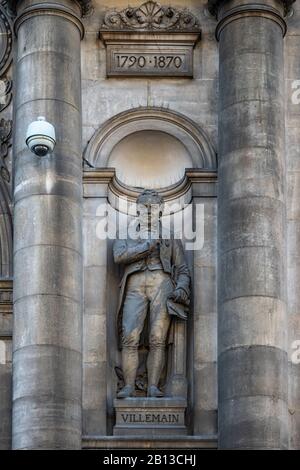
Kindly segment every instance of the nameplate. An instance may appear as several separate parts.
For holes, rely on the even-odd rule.
[[[120,413],[120,420],[122,424],[146,424],[144,423],[160,425],[180,424],[180,421],[182,421],[183,414],[175,413],[161,413],[155,412],[157,413],[142,412],[144,413]]]
[[[179,434],[186,435],[187,431],[185,424],[185,415],[187,404],[185,399],[177,398],[143,398],[134,397],[126,399],[118,399],[114,400],[114,405],[116,418],[116,422],[114,428],[114,435],[138,435],[139,432],[144,433],[151,432],[152,436],[156,431],[157,434],[164,433]]]

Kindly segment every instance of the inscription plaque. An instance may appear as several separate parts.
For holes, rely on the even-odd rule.
[[[162,47],[150,47],[146,45],[133,47],[127,46],[119,46],[109,45],[107,48],[107,76],[177,76],[193,77],[193,51],[191,47],[176,47],[172,48]]]
[[[144,413],[146,412],[139,413],[121,413],[121,420],[125,423],[129,424],[130,423],[134,424],[139,423],[139,424],[143,423],[160,424],[170,424],[176,423],[177,425],[180,421],[180,417],[179,413]]]
[[[187,435],[187,430],[185,423],[185,415],[187,404],[185,399],[171,397],[169,398],[138,398],[114,399],[114,406],[116,413],[116,423],[114,427],[114,435],[147,435],[148,433],[152,435]]]

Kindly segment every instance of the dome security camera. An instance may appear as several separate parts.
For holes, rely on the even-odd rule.
[[[32,122],[28,127],[26,138],[26,143],[28,147],[36,156],[40,157],[44,157],[49,153],[53,152],[56,142],[55,129],[53,125],[46,121],[45,117],[41,116],[37,118],[37,121]]]

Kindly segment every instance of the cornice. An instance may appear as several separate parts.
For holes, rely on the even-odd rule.
[[[92,184],[108,184],[110,190],[115,196],[120,197],[126,196],[130,201],[135,201],[143,189],[133,188],[124,184],[118,179],[114,168],[98,168],[96,169],[85,169],[83,173],[83,184],[87,185]],[[171,186],[164,188],[158,190],[159,194],[167,201],[184,196],[189,190],[192,183],[209,183],[216,184],[218,177],[217,171],[214,170],[198,169],[189,168],[191,169],[186,169],[185,174],[181,180]]]

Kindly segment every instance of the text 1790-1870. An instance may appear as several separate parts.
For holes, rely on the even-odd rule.
[[[128,49],[123,50],[120,48],[112,49],[111,47],[108,57],[108,75],[115,76],[129,75],[136,76],[192,76],[192,53],[187,50],[178,50],[174,52],[155,50],[132,50]]]

